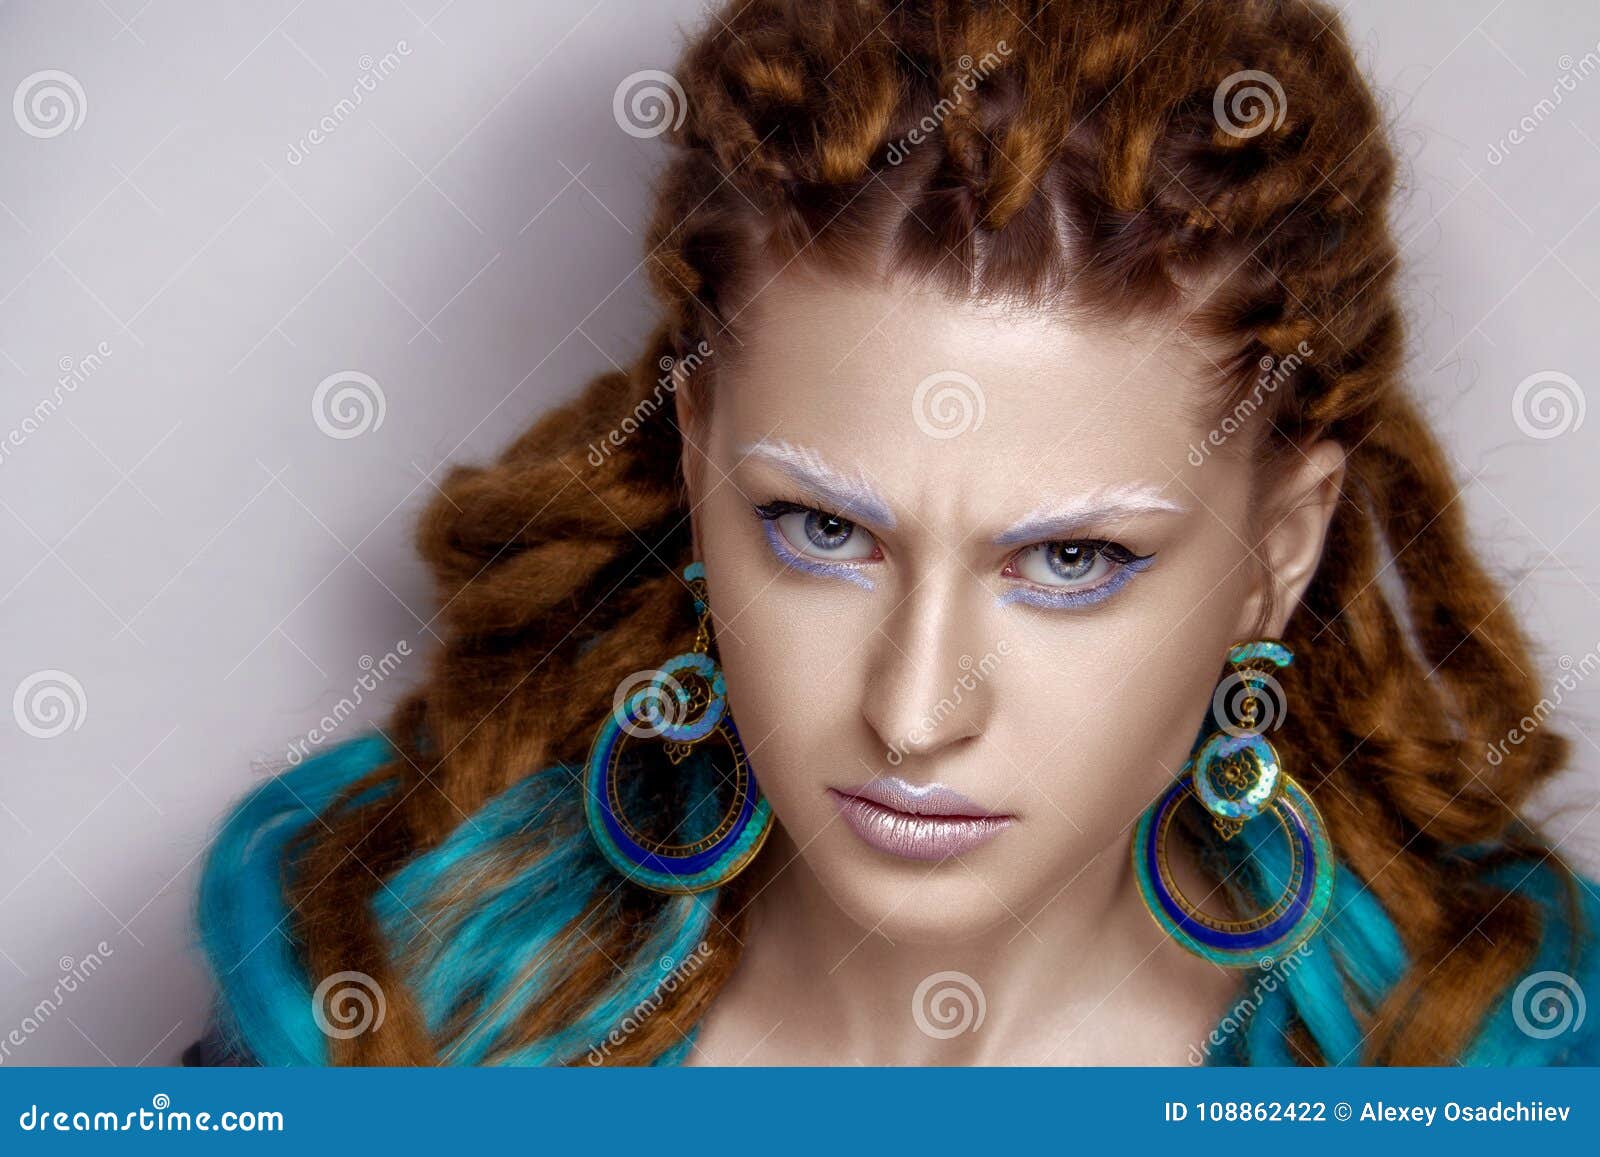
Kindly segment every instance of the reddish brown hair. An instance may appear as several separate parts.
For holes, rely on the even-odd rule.
[[[1516,819],[1516,810],[1565,760],[1565,740],[1542,728],[1489,767],[1483,754],[1539,696],[1523,636],[1468,541],[1445,456],[1400,382],[1402,333],[1388,205],[1395,166],[1381,118],[1335,16],[1305,0],[1088,0],[889,3],[885,0],[735,0],[710,20],[675,70],[688,107],[658,189],[647,259],[664,317],[630,372],[603,375],[520,437],[492,467],[456,469],[421,524],[420,546],[436,571],[448,635],[425,687],[402,706],[390,731],[404,751],[318,824],[292,861],[290,890],[310,974],[357,968],[377,978],[391,998],[385,1030],[334,1043],[336,1061],[432,1064],[471,1021],[472,1003],[439,1034],[427,1030],[369,911],[383,880],[430,848],[530,768],[579,763],[618,682],[642,663],[682,648],[694,631],[675,569],[688,560],[688,512],[680,481],[681,434],[667,413],[649,419],[593,466],[585,453],[656,393],[661,362],[722,341],[767,274],[794,259],[853,274],[867,266],[960,293],[1002,296],[1097,314],[1170,316],[1215,345],[1222,411],[1252,388],[1262,360],[1312,350],[1263,412],[1263,459],[1326,436],[1351,449],[1324,556],[1285,640],[1302,658],[1284,680],[1294,708],[1278,743],[1323,810],[1340,857],[1400,922],[1412,966],[1387,1000],[1363,1010],[1369,1063],[1449,1064],[1532,954],[1541,933],[1536,906],[1483,883],[1457,848],[1488,845],[1499,860],[1548,856]],[[514,1028],[521,1041],[550,1033],[603,988],[661,899],[628,885],[596,898],[570,939],[571,965]],[[696,1021],[736,963],[747,891],[736,883],[720,894],[711,960],[609,1058],[633,1064],[656,1057]],[[1308,1064],[1323,1061],[1302,1026],[1288,1028]],[[397,789],[379,801],[354,801],[376,782]],[[710,365],[687,388],[705,392],[716,378]]]

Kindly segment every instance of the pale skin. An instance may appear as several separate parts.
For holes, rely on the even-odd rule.
[[[740,346],[720,345],[715,401],[705,413],[678,397],[697,556],[703,560],[731,711],[779,823],[754,867],[760,883],[740,965],[702,1023],[690,1064],[1186,1064],[1249,979],[1192,956],[1167,938],[1140,902],[1129,861],[1132,824],[1184,764],[1231,643],[1282,632],[1319,560],[1343,469],[1343,449],[1330,441],[1302,447],[1290,471],[1263,488],[1247,455],[1215,452],[1195,467],[1189,452],[1216,424],[1201,408],[1215,365],[1170,319],[1096,331],[1047,313],[948,300],[898,284],[825,282],[794,269],[769,283],[739,321]],[[847,788],[880,773],[950,786],[1015,822],[981,847],[935,863],[905,860],[868,845],[840,817],[827,788]],[[1044,607],[1030,600],[1093,588],[1118,570],[1104,555],[1071,584],[1041,564],[1052,543],[1114,542],[1151,561],[1098,601]],[[982,994],[985,1018],[978,1030],[931,1036],[912,1011],[917,985],[941,972],[962,972]],[[982,392],[983,418],[946,437],[928,407],[913,410],[917,383],[954,369],[957,391]],[[804,514],[763,523],[752,507],[777,500],[813,506],[848,523],[845,546],[816,548]],[[774,552],[769,532],[789,529],[803,558],[802,567]],[[1180,853],[1179,881],[1199,879]]]

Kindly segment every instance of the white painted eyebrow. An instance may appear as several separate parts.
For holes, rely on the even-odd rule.
[[[764,459],[836,507],[831,513],[873,523],[889,530],[895,526],[895,519],[888,505],[860,470],[850,473],[830,465],[814,450],[784,441],[763,438],[740,447],[741,454]]]
[[[1012,545],[1066,539],[1088,527],[1142,514],[1159,513],[1184,513],[1188,508],[1162,495],[1158,486],[1139,484],[1123,484],[1103,487],[1067,501],[1043,504],[994,537],[995,545]]]

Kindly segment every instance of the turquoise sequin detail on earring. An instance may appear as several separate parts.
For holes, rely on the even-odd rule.
[[[707,654],[692,651],[680,654],[663,664],[647,687],[637,693],[648,720],[662,737],[670,741],[693,743],[708,736],[723,719],[726,708],[725,684],[721,670]],[[681,674],[692,674],[710,686],[710,697],[701,713],[685,722],[674,722],[675,712],[661,710],[662,701],[674,702],[681,711],[687,711],[691,704],[691,694],[675,676]]]
[[[1175,781],[1140,818],[1132,841],[1133,866],[1142,897],[1157,923],[1191,953],[1227,967],[1266,965],[1299,947],[1317,929],[1331,902],[1336,863],[1324,823],[1312,799],[1283,769],[1280,759],[1264,732],[1275,724],[1273,710],[1263,706],[1282,696],[1270,670],[1288,666],[1294,657],[1287,647],[1273,639],[1236,644],[1227,655],[1235,670],[1217,687],[1212,712],[1219,729],[1200,742]],[[1206,914],[1185,897],[1172,879],[1166,843],[1177,808],[1193,795],[1206,808],[1221,839],[1231,842],[1247,824],[1266,814],[1273,817],[1289,843],[1288,870],[1277,899],[1265,910],[1245,920],[1225,921]],[[1241,696],[1236,704],[1225,702],[1230,688]]]
[[[588,829],[605,858],[629,879],[651,890],[672,893],[698,892],[727,882],[748,866],[763,845],[772,825],[772,809],[760,791],[727,706],[725,681],[720,667],[710,655],[710,622],[703,565],[696,560],[682,571],[700,620],[693,649],[670,658],[632,690],[622,694],[597,731],[586,766],[584,802]],[[678,844],[647,836],[625,817],[620,780],[621,761],[630,740],[657,740],[668,765],[655,764],[643,774],[676,774],[692,756],[710,756],[713,749],[726,757],[711,763],[715,778],[732,782],[734,798],[727,812],[708,834]]]

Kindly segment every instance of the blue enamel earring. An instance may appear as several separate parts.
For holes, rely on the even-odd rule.
[[[710,655],[710,629],[704,567],[696,560],[682,574],[693,595],[699,624],[693,649],[673,657],[657,669],[626,680],[593,741],[585,772],[585,812],[590,833],[606,859],[627,878],[651,890],[669,893],[694,893],[716,887],[733,878],[754,859],[772,828],[770,804],[762,797],[727,706],[723,672]],[[674,843],[645,835],[624,815],[619,779],[621,757],[630,740],[659,740],[669,773],[692,755],[722,755],[711,766],[733,784],[733,803],[711,832],[688,843]],[[663,770],[659,765],[644,774]]]
[[[1270,693],[1278,689],[1270,671],[1290,665],[1293,653],[1277,639],[1236,644],[1227,654],[1234,671],[1217,687],[1212,712],[1219,729],[1202,735],[1175,782],[1140,818],[1132,842],[1134,868],[1142,898],[1159,925],[1190,952],[1220,965],[1235,967],[1267,965],[1299,947],[1317,929],[1331,901],[1335,867],[1332,845],[1313,799],[1287,774],[1265,732],[1274,723]],[[1203,913],[1178,889],[1170,873],[1165,843],[1179,807],[1192,796],[1206,809],[1220,838],[1231,842],[1247,824],[1269,815],[1288,841],[1289,871],[1282,893],[1270,907],[1243,921],[1223,921]]]

